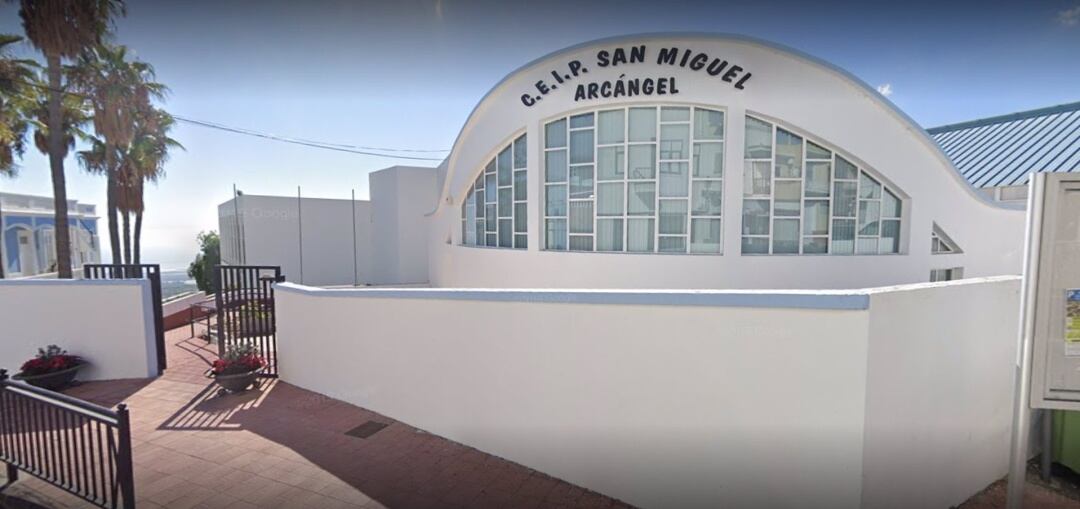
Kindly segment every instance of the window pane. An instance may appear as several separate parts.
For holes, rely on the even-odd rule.
[[[802,138],[790,132],[778,128],[776,136],[776,176],[781,177],[796,178],[801,177],[802,171]]]
[[[497,229],[497,206],[494,204],[489,204],[486,207],[485,215],[486,213],[486,232],[495,232]]]
[[[706,178],[722,178],[723,174],[723,143],[694,143],[694,176]]]
[[[877,254],[878,250],[878,240],[876,237],[866,238],[861,237],[857,239],[856,254]]]
[[[569,204],[569,233],[593,233],[593,201],[571,201]]]
[[[567,230],[566,219],[548,219],[545,221],[546,227],[546,232],[545,237],[546,241],[545,248],[553,250],[565,250],[567,247]]]
[[[655,219],[647,219],[635,219],[633,218],[628,220],[627,229],[627,251],[634,252],[654,252]]]
[[[694,113],[694,138],[700,140],[722,140],[724,132],[724,112],[697,108]]]
[[[474,239],[477,245],[484,245],[484,238],[486,227],[485,221],[482,215],[476,221],[474,236]]]
[[[511,248],[513,243],[512,224],[512,219],[500,219],[498,225],[498,237],[499,247]]]
[[[882,217],[891,218],[901,218],[901,202],[894,194],[887,190],[885,190],[882,199]]]
[[[519,249],[527,249],[527,235],[514,235],[514,248]]]
[[[577,115],[570,117],[570,128],[576,128],[589,127],[593,126],[593,113],[589,112],[591,113],[586,113]]]
[[[659,210],[660,215],[659,234],[685,234],[687,226],[687,204],[686,200],[660,200]]]
[[[523,201],[527,199],[527,171],[516,171],[514,174],[514,201]]]
[[[676,121],[690,121],[690,110],[686,107],[661,107],[661,122]]]
[[[572,251],[593,251],[593,240],[592,236],[579,236],[571,235],[569,238],[569,249]]]
[[[801,212],[801,181],[777,181],[775,184],[775,200],[774,211],[777,216],[799,216]]]
[[[803,254],[825,254],[828,250],[828,239],[825,237],[804,237],[803,242]]]
[[[784,219],[776,218],[773,223],[773,254],[799,253],[799,237],[799,219]]]
[[[805,192],[807,197],[828,197],[830,193],[831,167],[831,162],[807,162],[806,188]]]
[[[524,169],[527,165],[527,139],[526,135],[522,135],[515,140],[513,146],[513,167],[516,169]]]
[[[661,125],[661,131],[660,154],[660,160],[685,159],[689,159],[689,125]]]
[[[584,165],[582,166],[574,166],[570,168],[570,198],[592,198],[594,182],[593,177],[593,165]]]
[[[868,236],[879,235],[880,202],[876,201],[872,201],[860,200],[859,209],[859,227],[858,231],[860,236],[864,235]]]
[[[688,164],[684,162],[676,163],[660,163],[660,196],[665,197],[686,197],[688,192],[689,177],[688,172]]]
[[[615,146],[613,147],[602,147],[597,150],[597,166],[598,170],[597,177],[598,180],[623,180],[625,176],[625,171],[624,146]]]
[[[608,216],[615,215],[619,216],[623,215],[624,211],[623,195],[624,191],[623,183],[601,183],[597,185],[597,215],[602,216]]]
[[[512,188],[500,188],[498,192],[498,213],[499,217],[511,217],[512,213],[513,196],[512,195]]]
[[[772,156],[772,146],[773,136],[771,124],[761,121],[752,117],[746,117],[745,136],[745,158],[750,159],[770,159]]]
[[[891,254],[892,253],[899,253],[900,241],[900,220],[883,220],[881,224],[881,239],[879,247],[881,253]]]
[[[567,188],[565,185],[550,185],[546,187],[545,199],[546,197],[545,215],[550,216],[566,216]]]
[[[623,219],[598,219],[596,229],[596,251],[623,251]]]
[[[833,215],[840,217],[855,217],[856,213],[857,199],[856,195],[857,191],[857,182],[835,182],[834,186],[833,209],[834,207]]]
[[[832,155],[830,151],[810,141],[807,141],[806,155],[807,159],[824,159],[828,160],[832,158]]]
[[[686,237],[667,237],[661,236],[659,240],[659,252],[669,252],[686,253]]]
[[[566,123],[565,119],[560,119],[560,120],[548,123],[545,127],[545,148],[557,148],[566,147],[567,133]]]
[[[629,151],[629,179],[651,179],[655,178],[656,160],[656,144],[644,144],[642,145],[630,145],[628,149]]]
[[[517,233],[522,233],[527,231],[527,204],[523,203],[514,204],[514,231]]]
[[[630,182],[628,185],[628,215],[655,215],[655,199],[656,197],[655,184],[651,182]]]
[[[722,185],[721,181],[694,181],[692,185],[693,186],[692,201],[692,215],[715,216],[722,215]]]
[[[547,182],[565,182],[567,173],[567,154],[566,150],[550,151],[545,153],[545,178]]]
[[[573,131],[570,134],[570,164],[587,163],[593,162],[594,149],[593,138],[593,131],[591,130]]]
[[[629,141],[633,142],[638,141],[645,141],[656,142],[656,130],[657,120],[655,108],[630,108],[629,113]]]
[[[761,196],[768,197],[771,193],[771,163],[767,161],[746,161],[744,164],[744,196]]]
[[[691,224],[691,235],[690,252],[695,253],[717,253],[721,252],[722,241],[721,236],[721,219],[692,219]]]
[[[835,170],[837,179],[844,179],[853,180],[857,179],[858,174],[857,169],[854,165],[845,159],[837,155],[836,160],[836,166]]]
[[[827,235],[829,226],[829,202],[826,200],[806,200],[804,206],[804,224],[803,235]]]
[[[486,233],[486,245],[490,247],[498,247],[498,238],[497,233]]]
[[[769,254],[769,239],[764,237],[743,237],[742,240],[741,252],[744,254]]]
[[[497,163],[498,185],[503,186],[512,185],[512,156],[511,147],[508,146],[497,155]]]
[[[769,200],[744,200],[743,207],[743,219],[742,234],[747,235],[768,235],[770,230],[770,204]]]
[[[860,173],[860,182],[859,197],[869,199],[877,199],[881,197],[881,185],[874,179],[870,177],[865,173]]]
[[[474,185],[476,189],[483,189],[484,187],[484,175],[482,172],[478,177],[474,184]]]
[[[624,140],[624,110],[618,109],[619,110],[603,111],[598,114],[598,144],[622,143]]]
[[[855,219],[835,219],[832,223],[832,244],[831,249],[833,254],[852,254],[854,251],[855,235]]]
[[[485,196],[486,202],[491,203],[497,201],[497,191],[496,174],[488,174],[485,178]]]

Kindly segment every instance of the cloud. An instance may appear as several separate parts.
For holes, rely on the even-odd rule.
[[[885,83],[878,86],[877,89],[878,92],[887,97],[892,95],[893,92],[891,83]]]
[[[1080,4],[1078,6],[1060,11],[1057,16],[1057,21],[1062,25],[1068,27],[1074,27],[1080,25]]]

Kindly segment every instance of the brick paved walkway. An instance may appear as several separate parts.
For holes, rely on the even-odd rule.
[[[188,328],[179,328],[167,334],[169,370],[158,379],[91,382],[69,389],[68,394],[108,406],[125,400],[131,408],[137,503],[141,508],[244,507],[380,508],[549,507],[629,507],[622,503],[527,468],[400,423],[379,414],[277,381],[267,380],[260,389],[237,395],[220,396],[203,373],[217,352],[200,339],[188,338]],[[26,474],[0,495],[0,507],[82,507],[81,501]],[[370,420],[390,425],[366,439],[348,436],[343,433]]]

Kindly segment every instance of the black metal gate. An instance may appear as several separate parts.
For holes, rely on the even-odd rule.
[[[151,296],[153,303],[153,313],[158,369],[159,373],[163,372],[167,366],[163,324],[162,293],[161,285],[160,268],[159,264],[119,265],[97,264],[84,264],[83,269],[84,279],[148,279],[151,284]]]
[[[216,294],[216,305],[218,316],[217,335],[220,356],[232,345],[253,344],[268,363],[261,375],[273,377],[278,376],[276,349],[276,318],[273,283],[285,281],[279,266],[244,266],[218,265],[215,272]]]

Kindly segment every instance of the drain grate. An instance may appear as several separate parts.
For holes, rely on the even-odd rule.
[[[388,426],[390,424],[370,420],[344,433],[349,436],[366,439]]]

